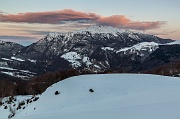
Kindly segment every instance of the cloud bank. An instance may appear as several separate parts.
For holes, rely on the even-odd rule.
[[[130,19],[123,15],[104,16],[96,14],[97,13],[87,13],[76,11],[70,9],[66,9],[66,10],[53,11],[43,12],[31,12],[15,14],[5,14],[1,12],[0,13],[0,22],[13,22],[22,23],[20,22],[29,23],[50,24],[64,24],[68,22],[74,22],[81,23],[85,24],[85,23],[89,24],[98,25],[103,25],[116,27],[125,29],[142,30],[144,31],[147,30],[159,28],[166,23],[163,21],[134,21]]]

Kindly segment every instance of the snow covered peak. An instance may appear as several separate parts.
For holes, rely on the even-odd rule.
[[[112,26],[92,26],[88,27],[88,28],[77,31],[76,33],[80,33],[87,32],[87,31],[93,33],[91,34],[100,33],[107,33],[105,34],[109,33],[112,34],[116,36],[118,32],[120,33],[124,32],[120,30],[121,29],[110,27]]]
[[[56,32],[52,32],[47,35],[49,37],[56,37],[60,35],[60,34]]]
[[[50,33],[46,36],[46,38],[49,42],[50,41],[53,39],[60,39],[58,38],[63,37],[68,38],[73,36],[74,35],[73,32],[61,33],[56,32],[52,32]]]
[[[40,43],[48,41],[50,41],[55,38],[57,38],[62,34],[55,32],[49,32],[51,33],[47,34],[47,36],[39,41],[38,40],[38,44],[40,41]]]
[[[68,39],[74,36],[74,34],[87,34],[85,33],[90,32],[92,34],[97,34],[95,33],[99,34],[103,33],[101,34],[111,34],[115,36],[119,35],[116,33],[123,33],[124,31],[117,28],[114,28],[110,26],[90,26],[90,27],[83,29],[77,31],[64,33],[52,32],[48,34],[45,38],[45,39],[44,39],[40,40],[40,42],[44,42],[44,41],[45,40],[45,42],[49,41],[51,41],[53,39],[59,39],[60,37],[64,37],[64,39]]]
[[[57,38],[61,35],[63,35],[61,33],[53,32],[49,33],[47,36],[47,40],[49,40],[49,41],[53,39],[53,38]]]

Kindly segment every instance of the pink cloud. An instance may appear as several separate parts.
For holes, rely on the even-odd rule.
[[[161,21],[148,21],[150,22],[144,21],[141,22],[137,21],[133,21],[125,16],[123,15],[116,15],[104,17],[100,15],[93,13],[87,13],[76,11],[70,9],[66,9],[66,10],[53,11],[43,12],[31,12],[15,14],[6,14],[0,13],[0,22],[17,22],[36,23],[57,24],[63,24],[65,20],[66,21],[75,21],[85,23],[89,23],[99,25],[105,25],[110,26],[127,29],[144,30],[146,30],[158,28],[165,24],[165,22]]]
[[[121,15],[112,15],[114,16],[106,17],[99,17],[99,19],[97,21],[98,24],[103,25],[118,26],[122,26],[120,25],[124,26],[122,25],[127,24],[131,22],[131,20],[127,19],[125,16]]]
[[[60,23],[62,21],[70,21],[87,20],[94,20],[98,18],[98,16],[96,14],[92,13],[84,13],[75,11],[68,9],[66,10],[55,11],[43,12],[36,12],[32,13],[32,12],[23,13],[15,14],[1,14],[0,17],[1,17],[0,21],[3,22],[19,22],[36,23],[41,23],[56,24]]]
[[[118,27],[126,29],[144,30],[146,30],[158,28],[165,24],[166,23],[162,21],[150,22],[135,22],[127,18],[123,15],[112,15],[114,16],[106,17],[101,17],[97,20],[97,24],[102,25],[107,25],[111,26]]]
[[[139,30],[147,30],[154,29],[162,27],[161,26],[166,24],[166,22],[162,21],[157,21],[155,22],[133,22],[126,25],[124,26],[127,28]]]

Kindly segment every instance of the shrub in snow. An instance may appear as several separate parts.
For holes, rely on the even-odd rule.
[[[26,104],[24,103],[26,102],[22,101],[18,104],[17,108],[17,110],[22,108],[20,107]]]
[[[35,101],[36,101],[40,98],[38,97],[36,97],[32,100]]]
[[[11,105],[9,106],[10,116],[9,114],[8,118],[13,118],[11,117],[15,116],[16,110],[11,107]]]
[[[13,117],[15,116],[13,114],[9,114],[8,119],[12,118]]]
[[[57,95],[61,93],[59,91],[55,91],[55,95]]]
[[[89,93],[90,91],[91,93],[95,91],[93,89],[89,89]]]
[[[174,74],[176,75],[172,75],[175,77],[180,77],[180,74]]]
[[[13,96],[10,96],[8,99],[7,104],[11,104],[13,101]]]
[[[16,97],[12,96],[10,96],[7,101],[7,104],[10,104],[16,101]]]
[[[30,103],[30,99],[27,99],[26,102],[27,104]]]
[[[15,96],[13,100],[16,102],[17,100]]]
[[[5,103],[9,104],[13,104],[16,100],[17,99],[13,96],[11,96],[7,98],[5,102]],[[0,100],[0,102],[1,102],[1,101]]]
[[[7,109],[7,105],[3,108],[6,109]]]
[[[32,100],[30,100],[29,103],[32,103]]]
[[[25,102],[23,101],[19,103],[19,106],[21,106],[25,105]]]
[[[21,106],[19,106],[15,109],[17,110],[21,109]]]
[[[35,98],[35,96],[32,96],[31,99]]]

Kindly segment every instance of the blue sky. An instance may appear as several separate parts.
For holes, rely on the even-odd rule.
[[[148,33],[154,34],[164,38],[170,38],[180,40],[180,0],[137,0],[139,1],[131,0],[0,0],[0,39],[5,39],[6,35],[10,41],[10,36],[16,36],[16,39],[12,40],[22,43],[21,42],[25,43],[26,40],[22,42],[22,38],[18,39],[18,37],[31,37],[27,39],[35,39],[31,41],[33,42],[39,39],[44,36],[48,32],[66,32],[69,30],[76,30],[80,28],[88,27],[90,25],[110,25],[121,29],[139,30]],[[42,14],[46,14],[46,16],[50,16],[51,13],[55,15],[52,17],[57,18],[60,14],[61,18],[66,17],[57,22],[57,19],[52,19],[53,21],[55,20],[56,22],[47,21],[48,22],[39,21],[41,17],[46,21],[46,20]],[[86,20],[86,24],[80,24],[78,20],[82,21],[82,19]],[[91,16],[86,16],[87,13],[96,14],[88,18]],[[72,23],[64,22],[67,24],[62,24],[62,21],[72,21]],[[63,16],[66,12],[71,15],[67,16]],[[112,24],[108,22],[111,20],[116,22]],[[17,15],[20,13],[27,14],[25,15]],[[41,14],[39,18],[37,18],[37,14]],[[53,13],[54,11],[59,12],[55,14]],[[29,21],[32,17],[33,21]],[[24,19],[19,21],[19,18]],[[26,16],[29,19],[25,19]],[[77,29],[77,23],[79,27]],[[30,41],[26,41],[29,43]],[[46,18],[49,19],[49,17]]]

